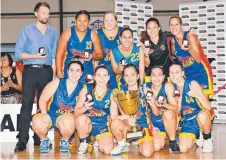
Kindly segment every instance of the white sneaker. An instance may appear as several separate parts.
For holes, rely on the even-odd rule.
[[[93,148],[96,150],[100,149],[99,148],[99,145],[97,141],[96,140],[93,144]]]
[[[204,142],[203,135],[201,131],[200,134],[199,139],[196,140],[196,144],[200,147],[202,147]]]
[[[212,138],[208,138],[210,139],[204,140],[203,147],[203,152],[209,152],[207,153],[213,152],[213,143]]]
[[[81,142],[79,147],[77,151],[78,154],[86,154],[88,151],[88,143],[85,142]]]
[[[120,145],[118,144],[111,152],[110,154],[112,155],[116,155],[114,156],[119,155],[124,152],[128,152],[129,150],[128,146],[126,144],[124,145]]]

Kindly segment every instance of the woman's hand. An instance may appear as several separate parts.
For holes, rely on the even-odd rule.
[[[136,119],[133,117],[129,117],[128,120],[128,124],[131,126],[135,126]]]
[[[91,109],[93,104],[95,103],[93,102],[85,102],[85,107],[87,110]]]

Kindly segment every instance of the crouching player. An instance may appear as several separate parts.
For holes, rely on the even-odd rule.
[[[179,122],[178,113],[178,107],[177,102],[174,96],[177,94],[174,94],[175,90],[173,84],[168,82],[164,82],[165,78],[165,76],[163,72],[163,68],[159,66],[153,66],[150,72],[151,78],[151,82],[147,84],[148,89],[150,89],[146,97],[147,100],[150,105],[150,111],[151,121],[154,127],[153,131],[154,143],[154,147],[155,151],[157,151],[161,150],[164,146],[165,142],[166,134],[167,133],[169,137],[169,149],[170,153],[179,153],[180,151],[178,145],[176,141],[176,131],[178,127],[178,120]]]
[[[134,126],[135,122],[144,132],[144,137],[141,138],[137,140],[139,147],[139,152],[146,157],[150,157],[153,153],[154,149],[153,143],[152,132],[152,125],[151,125],[149,116],[147,113],[147,104],[146,104],[144,91],[142,86],[139,86],[139,73],[137,68],[132,64],[127,64],[124,68],[123,72],[123,76],[127,87],[123,86],[123,88],[120,88],[120,91],[129,91],[138,90],[139,92],[139,106],[138,110],[135,115],[136,119],[134,118],[128,118],[130,117],[124,114],[122,115],[115,116],[112,122],[111,123],[111,130],[114,136],[117,141],[118,145],[111,151],[111,155],[118,155],[129,150],[126,142],[126,136],[127,132],[131,126]]]
[[[81,61],[78,57],[72,59],[69,64],[68,71],[68,79],[56,79],[49,83],[44,89],[41,95],[39,102],[41,113],[37,113],[32,120],[32,125],[34,132],[41,138],[40,151],[41,153],[45,153],[49,152],[49,140],[46,136],[49,129],[57,127],[60,131],[62,138],[60,142],[60,152],[69,152],[69,139],[75,130],[75,118],[73,114],[73,111],[76,104],[76,98],[83,87],[83,84],[78,81],[82,75],[83,71],[83,66]]]
[[[200,85],[196,82],[197,81],[184,79],[184,72],[182,66],[179,64],[172,64],[169,69],[170,73],[170,77],[172,81],[176,86],[178,90],[180,90],[181,95],[178,101],[178,104],[181,109],[184,118],[183,119],[183,123],[180,135],[179,136],[179,147],[181,152],[188,152],[193,146],[196,141],[196,137],[197,135],[198,137],[200,129],[202,131],[202,135],[204,139],[203,146],[203,152],[212,152],[213,150],[213,144],[211,134],[211,121],[214,115],[212,111],[210,103],[206,96],[204,94]]]
[[[108,88],[108,85],[110,76],[107,68],[103,65],[96,66],[94,77],[94,83],[92,87],[88,85],[81,90],[83,91],[80,92],[77,104],[75,108],[76,124],[77,133],[80,139],[80,145],[77,151],[78,154],[83,154],[87,153],[88,149],[88,144],[90,140],[89,134],[94,135],[97,141],[99,146],[99,150],[105,154],[109,154],[113,148],[114,144],[114,140],[109,128],[110,117],[113,113],[114,108],[118,109],[117,108],[117,104],[112,100],[112,90]]]

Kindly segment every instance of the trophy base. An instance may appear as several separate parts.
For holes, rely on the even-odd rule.
[[[135,139],[143,137],[143,133],[140,129],[140,131],[132,132],[128,132],[126,136],[127,136],[127,139],[130,139],[137,138]]]

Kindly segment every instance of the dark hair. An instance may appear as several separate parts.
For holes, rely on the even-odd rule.
[[[180,24],[182,25],[182,19],[178,16],[172,16],[169,20],[169,24],[170,26],[170,21],[174,18],[178,19]]]
[[[41,6],[45,6],[46,7],[50,10],[50,5],[46,2],[40,2],[36,4],[34,8],[34,12],[38,12],[38,11]]]
[[[68,65],[68,71],[70,67],[70,66],[75,63],[79,65],[80,65],[82,73],[84,70],[84,68],[81,57],[79,56],[74,56],[70,61]]]
[[[127,27],[125,29],[124,27],[120,33],[120,37],[122,37],[123,32],[126,31],[130,31],[132,35],[133,38],[133,33],[132,29],[131,29]]]
[[[6,52],[2,52],[1,54],[1,58],[5,57],[6,55],[8,58],[9,62],[9,66],[12,67],[13,61],[13,60],[10,54]]]
[[[177,62],[175,63],[174,63],[169,66],[169,71],[170,69],[173,65],[175,65],[180,66],[183,72],[184,70],[184,69],[182,65],[183,64],[181,64]]]
[[[122,72],[124,78],[124,73],[127,68],[134,68],[138,76],[139,72],[139,71],[137,67],[133,64],[129,64],[131,63],[127,64],[124,68]],[[140,82],[140,77],[137,81],[138,86],[139,88]]]
[[[95,75],[96,73],[99,69],[103,69],[107,70],[109,76],[110,74],[107,67],[103,65],[99,65],[95,68],[94,73]],[[94,94],[94,90],[96,86],[96,83],[94,79],[94,81],[92,90],[92,94]],[[107,88],[109,88],[109,85],[110,79],[107,84]]]
[[[143,38],[142,36],[142,40],[149,40],[150,38],[150,37],[147,32],[147,26],[149,23],[150,22],[154,22],[159,26],[157,27],[161,27],[161,26],[158,19],[153,17],[152,17],[148,19],[145,24],[146,24],[146,28],[145,33]],[[159,31],[159,35],[160,37],[163,33],[161,29]]]
[[[79,16],[79,15],[83,14],[87,15],[88,19],[89,20],[90,20],[90,16],[89,12],[88,12],[85,10],[81,10],[77,12],[75,16],[76,21],[77,19]]]
[[[150,74],[151,76],[152,71],[157,68],[161,70],[164,76],[165,74],[165,72],[162,66],[156,65],[152,67],[151,66]],[[163,81],[164,83],[166,80],[166,76]]]

